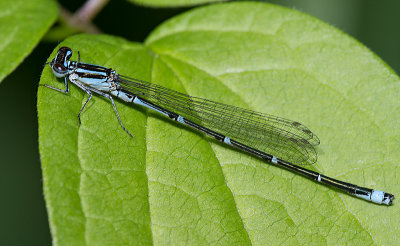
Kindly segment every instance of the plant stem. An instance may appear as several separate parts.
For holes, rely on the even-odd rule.
[[[87,23],[92,21],[94,18],[109,1],[110,0],[89,0],[74,14],[75,18]]]
[[[62,6],[60,6],[60,16],[63,21],[69,26],[77,30],[88,33],[96,34],[101,33],[100,29],[99,29],[91,22],[94,18],[109,1],[110,0],[87,0],[86,3],[73,14]]]

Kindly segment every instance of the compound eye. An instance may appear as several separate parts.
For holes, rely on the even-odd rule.
[[[53,70],[54,68],[57,72],[63,74],[61,73],[66,73],[67,69],[65,68],[66,67],[60,64],[56,64],[53,66]]]
[[[68,60],[72,57],[72,53],[71,49],[68,48],[68,51],[66,53],[65,61],[70,61]]]
[[[68,73],[68,69],[66,67],[59,63],[56,63],[52,61],[53,64],[51,66],[52,70],[56,77],[65,77]]]

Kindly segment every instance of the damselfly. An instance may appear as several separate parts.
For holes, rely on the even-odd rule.
[[[282,167],[316,181],[333,187],[374,203],[390,205],[394,199],[393,195],[385,192],[357,186],[349,183],[343,182],[304,168],[298,165],[315,163],[317,159],[317,154],[314,147],[319,144],[319,138],[303,125],[297,122],[266,114],[240,108],[188,95],[151,83],[117,74],[114,69],[80,62],[80,54],[77,61],[70,61],[73,51],[67,47],[60,47],[56,56],[49,64],[55,76],[59,78],[64,78],[65,84],[65,91],[48,85],[42,85],[63,93],[69,93],[68,80],[88,94],[88,98],[78,114],[78,118],[80,123],[80,115],[92,97],[92,92],[107,98],[111,101],[116,115],[122,128],[132,137],[131,133],[125,128],[121,120],[112,96],[146,107],[172,119],[206,134],[224,143],[242,150],[278,166]]]

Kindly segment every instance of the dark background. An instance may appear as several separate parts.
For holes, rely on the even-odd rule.
[[[57,43],[41,42],[17,69],[0,84],[0,111],[2,115],[0,122],[0,161],[1,165],[0,178],[0,245],[51,245],[51,238],[43,194],[39,152],[38,151],[38,133],[36,102],[36,94],[42,68],[49,55]],[[355,38],[368,47],[399,73],[400,69],[400,33],[399,29],[400,19],[400,1],[392,0],[382,1],[362,0],[277,0],[270,2],[297,9],[319,18],[337,27]],[[187,8],[176,8],[160,9],[139,7],[122,0],[112,0],[100,13],[93,22],[105,33],[120,36],[132,41],[142,42],[153,29],[165,20],[189,9]],[[61,0],[60,4],[72,11],[76,10],[82,1]]]

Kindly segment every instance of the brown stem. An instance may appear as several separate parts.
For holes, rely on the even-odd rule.
[[[93,19],[109,1],[110,0],[89,0],[75,13],[74,18],[75,18],[87,23],[93,20]]]
[[[60,7],[60,15],[61,19],[67,23],[67,25],[77,30],[88,33],[97,34],[101,33],[100,29],[99,29],[91,22],[94,18],[108,2],[110,0],[88,0],[81,8],[77,10],[77,12],[73,14],[69,11],[61,6]]]

